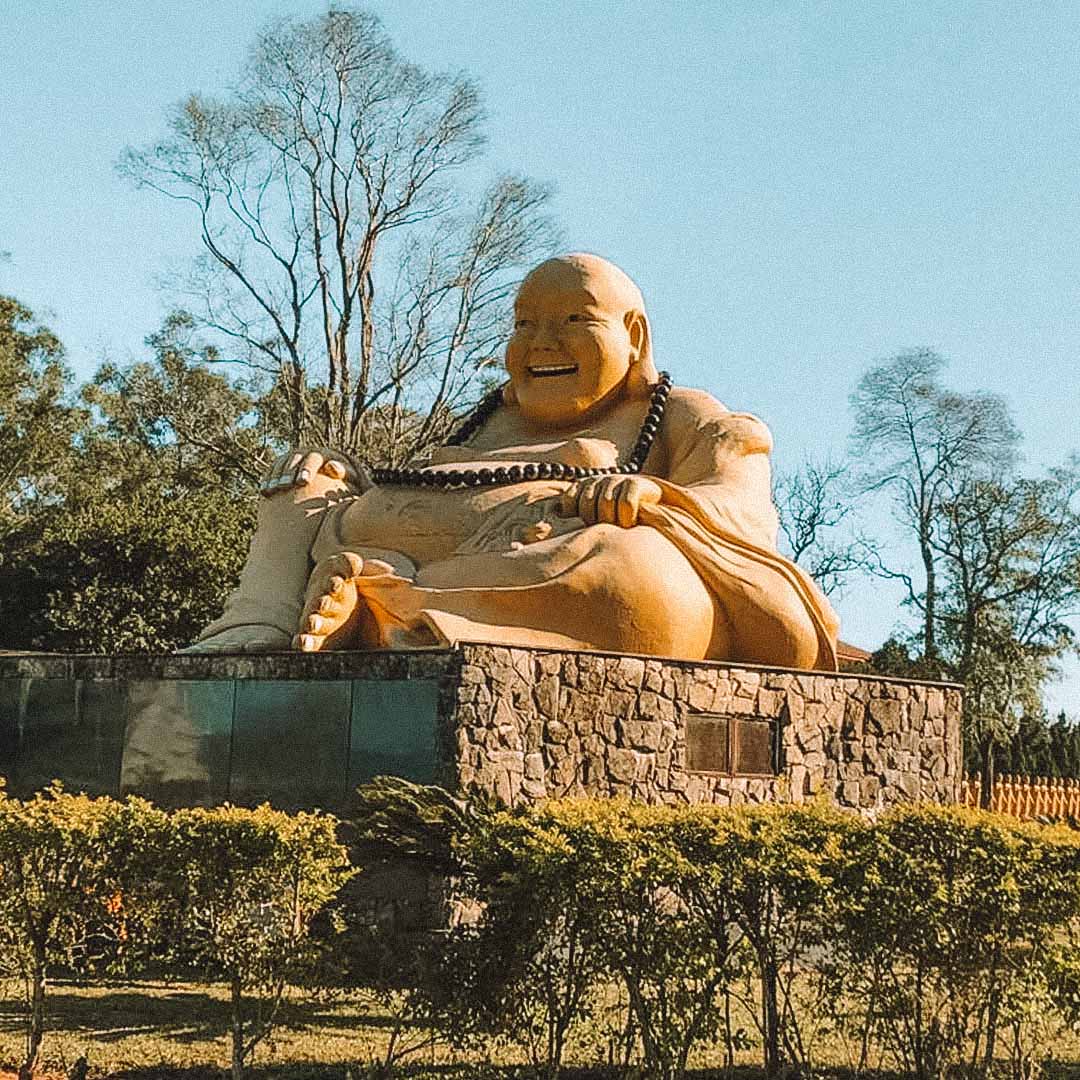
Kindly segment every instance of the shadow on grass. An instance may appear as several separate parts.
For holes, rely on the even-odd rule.
[[[393,1073],[394,1080],[537,1080],[538,1071],[522,1066],[418,1065],[396,1069]],[[345,1080],[345,1066],[308,1066],[251,1068],[246,1074],[252,1080]],[[134,1069],[111,1073],[108,1080],[220,1080],[226,1073],[213,1069],[181,1069],[164,1072],[159,1069]],[[641,1074],[638,1070],[619,1067],[566,1067],[562,1073],[562,1080],[639,1080]],[[687,1070],[686,1080],[765,1080],[765,1071],[760,1068],[740,1066],[729,1071],[725,1069]],[[825,1080],[856,1080],[854,1072],[842,1069],[823,1069],[814,1074]],[[353,1065],[349,1073],[354,1080],[382,1080],[382,1074],[368,1070],[366,1065]],[[860,1080],[908,1080],[899,1073],[866,1071],[860,1074]],[[1055,1080],[1077,1080],[1079,1072],[1055,1073]]]
[[[392,1074],[394,1080],[535,1080],[540,1074],[534,1069],[523,1066],[461,1065],[417,1065],[397,1067]],[[308,1066],[252,1067],[244,1074],[252,1080],[345,1080],[346,1066]],[[163,1071],[158,1067],[131,1069],[110,1073],[107,1080],[219,1080],[227,1074],[223,1070],[194,1068]],[[641,1072],[618,1067],[578,1068],[568,1067],[562,1071],[562,1080],[638,1080]],[[686,1080],[764,1080],[764,1072],[760,1069],[739,1067],[731,1072],[724,1070],[688,1070]],[[377,1071],[369,1071],[367,1065],[357,1064],[350,1067],[352,1080],[383,1080],[383,1075]],[[873,1075],[864,1073],[863,1080],[903,1080],[890,1074]]]
[[[227,1001],[206,992],[179,987],[173,989],[157,985],[146,991],[130,988],[90,996],[66,985],[52,985],[47,1000],[47,1029],[54,1031],[80,1032],[106,1043],[147,1033],[183,1044],[217,1039],[228,1034],[231,1028]],[[310,1000],[282,1003],[276,1026],[279,1030],[383,1028],[392,1025],[387,1016],[365,1012],[361,1004],[348,1003],[346,1011],[337,1011],[333,1002]],[[0,1031],[21,1031],[24,1027],[26,1014],[22,999],[9,996],[0,999]]]

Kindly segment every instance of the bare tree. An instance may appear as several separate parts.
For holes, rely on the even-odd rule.
[[[857,474],[864,491],[888,491],[893,497],[898,519],[918,543],[923,581],[878,562],[877,572],[904,582],[908,601],[921,614],[923,658],[934,662],[938,655],[938,572],[940,553],[936,540],[944,502],[961,479],[1005,468],[1013,458],[1018,435],[1002,399],[987,393],[961,394],[944,389],[939,380],[945,360],[933,351],[922,349],[902,353],[867,371],[859,381],[850,401],[856,417],[852,440],[858,463]]]
[[[401,59],[374,16],[361,10],[335,10],[306,21],[284,20],[260,33],[236,89],[221,101],[193,95],[175,110],[166,139],[146,149],[126,151],[119,168],[134,181],[194,207],[204,250],[186,287],[202,325],[233,345],[229,353],[275,380],[287,402],[290,438],[365,452],[377,448],[398,465],[445,435],[455,411],[476,397],[485,373],[495,365],[505,330],[509,296],[522,269],[553,248],[556,237],[544,210],[549,191],[523,177],[501,176],[470,209],[463,193],[471,177],[467,167],[483,149],[483,110],[476,85],[462,75],[429,74]]]
[[[791,558],[806,569],[828,596],[839,590],[852,574],[866,569],[870,558],[868,544],[862,537],[845,530],[845,523],[850,526],[853,506],[849,466],[828,459],[821,462],[807,460],[793,472],[778,474],[774,484],[774,498],[779,514],[781,532]]]

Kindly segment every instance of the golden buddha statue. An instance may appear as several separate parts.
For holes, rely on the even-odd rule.
[[[837,620],[827,601],[805,572],[776,552],[777,517],[771,500],[768,429],[757,417],[729,411],[706,392],[674,386],[653,365],[649,325],[640,291],[620,269],[594,255],[574,254],[547,261],[528,274],[516,297],[514,330],[506,351],[507,381],[422,468],[369,471],[330,451],[299,452],[280,458],[265,484],[259,522],[240,585],[222,617],[202,633],[196,652],[282,649],[405,648],[474,641],[526,646],[582,649],[835,670]]]

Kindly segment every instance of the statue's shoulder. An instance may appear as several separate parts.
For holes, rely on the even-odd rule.
[[[727,441],[737,444],[742,453],[769,452],[772,446],[771,433],[763,421],[750,413],[733,411],[706,391],[687,387],[674,387],[669,395],[665,418],[672,431]]]

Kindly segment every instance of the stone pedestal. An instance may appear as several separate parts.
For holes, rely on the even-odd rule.
[[[354,786],[383,772],[457,788],[477,785],[512,803],[564,796],[626,796],[652,802],[718,802],[801,801],[821,793],[866,814],[899,801],[955,801],[961,775],[960,688],[954,685],[579,652],[464,645],[449,650],[232,656],[94,657],[27,654],[0,656],[0,768],[15,793],[24,794],[57,777],[70,787],[109,795],[133,790],[166,804],[271,801],[280,806],[343,809]]]

